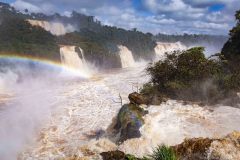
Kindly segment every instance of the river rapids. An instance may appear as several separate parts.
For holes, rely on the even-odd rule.
[[[1,128],[0,132],[2,145],[0,151],[5,153],[0,155],[2,160],[9,159],[44,160],[48,159],[50,160],[61,159],[75,156],[87,159],[100,159],[99,153],[105,151],[114,150],[119,149],[126,152],[140,156],[151,153],[153,147],[162,143],[170,145],[181,143],[185,138],[198,137],[220,137],[235,130],[240,130],[239,123],[240,109],[226,106],[213,107],[201,107],[196,104],[190,104],[186,105],[178,101],[170,100],[159,106],[150,106],[146,109],[150,112],[145,117],[145,123],[140,130],[143,137],[128,140],[118,146],[106,134],[109,126],[121,107],[119,95],[121,95],[124,104],[128,102],[127,97],[130,92],[136,91],[145,82],[149,80],[144,70],[145,66],[141,67],[113,70],[97,74],[93,77],[89,79],[82,79],[71,77],[65,77],[62,75],[56,78],[49,78],[46,82],[46,75],[44,79],[29,79],[25,82],[17,83],[20,87],[16,87],[15,81],[3,80],[1,82],[5,87],[5,93],[10,93],[2,96],[1,103]],[[11,74],[4,77],[15,77]]]
[[[149,76],[145,73],[146,63],[136,63],[134,67],[110,70],[97,72],[90,78],[84,78],[57,73],[41,72],[37,75],[31,75],[29,70],[17,68],[21,75],[17,74],[9,69],[0,74],[0,159],[3,160],[60,160],[75,157],[82,159],[101,159],[100,154],[101,152],[114,150],[118,149],[127,153],[139,156],[150,154],[155,146],[162,144],[171,145],[175,145],[183,142],[185,138],[202,137],[218,138],[234,131],[240,131],[240,109],[227,106],[208,106],[202,107],[196,104],[186,104],[180,101],[170,100],[158,106],[144,106],[149,112],[144,118],[145,123],[140,129],[142,137],[127,140],[121,144],[114,144],[114,137],[109,135],[109,129],[111,124],[114,120],[121,106],[120,96],[123,104],[128,103],[128,94],[135,91],[139,91],[140,87],[149,80]]]

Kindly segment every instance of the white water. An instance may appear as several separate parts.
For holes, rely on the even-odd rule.
[[[175,145],[181,143],[185,138],[202,137],[219,138],[235,130],[240,131],[239,123],[240,109],[230,107],[226,106],[221,106],[216,108],[212,110],[195,105],[194,104],[184,105],[180,102],[170,100],[158,106],[150,106],[148,109],[149,113],[145,117],[145,123],[140,130],[143,137],[139,138],[125,141],[119,148],[127,153],[131,153],[136,155],[141,156],[151,153],[153,149],[158,145],[163,144],[170,145]]]
[[[59,22],[50,22],[46,21],[34,20],[29,20],[31,19],[27,20],[30,24],[34,26],[38,26],[41,27],[47,31],[51,32],[53,34],[58,36],[63,35],[70,32],[73,32],[75,29],[72,25],[68,24],[66,26],[63,24]]]
[[[95,132],[101,130],[106,130],[111,123],[113,118],[117,115],[117,113],[121,106],[119,102],[119,93],[123,99],[123,103],[127,103],[127,97],[128,93],[136,90],[136,81],[140,85],[147,80],[142,66],[141,69],[118,70],[103,74],[98,75],[87,81],[71,80],[67,81],[63,81],[63,85],[59,89],[59,93],[57,96],[57,108],[52,115],[52,117],[42,130],[39,136],[40,137],[34,146],[29,146],[30,149],[23,154],[23,159],[44,159],[49,158],[51,159],[74,155],[83,156],[85,155],[84,149],[89,147],[97,153],[111,149],[117,146],[108,140],[102,139],[100,141],[92,140],[88,137],[94,136]]]
[[[118,46],[119,50],[119,53],[121,61],[122,67],[123,68],[134,67],[135,65],[135,61],[133,57],[132,53],[127,47],[120,45]]]
[[[76,46],[61,46],[60,49],[60,53],[61,61],[63,65],[70,69],[77,74],[79,73],[79,75],[86,75],[84,76],[89,77],[91,74],[91,67],[87,62],[85,59],[83,50],[79,47],[80,52],[81,56],[81,59],[79,56],[75,49],[76,49]]]
[[[170,53],[174,51],[181,50],[179,51],[184,50],[188,48],[179,42],[174,43],[158,42],[157,42],[157,46],[155,48],[156,60],[164,60],[166,57],[165,53]]]
[[[240,131],[239,123],[240,109],[225,106],[217,107],[212,111],[197,105],[183,105],[182,103],[171,100],[159,106],[151,106],[146,109],[150,112],[144,117],[145,121],[145,125],[141,129],[142,137],[136,139],[128,140],[119,146],[110,141],[107,137],[103,137],[97,140],[94,137],[102,134],[109,126],[121,107],[119,103],[119,92],[123,99],[123,103],[128,103],[127,97],[130,92],[135,91],[137,87],[148,80],[148,78],[143,71],[145,66],[133,68],[116,70],[104,73],[100,73],[88,80],[62,78],[56,83],[50,83],[51,87],[45,88],[49,85],[41,86],[30,91],[32,96],[28,97],[24,94],[29,95],[29,92],[22,93],[21,96],[17,95],[20,104],[29,106],[27,112],[23,112],[25,107],[21,108],[21,115],[26,115],[16,121],[9,120],[18,127],[23,122],[27,123],[30,117],[32,127],[22,127],[21,134],[17,134],[19,130],[9,130],[11,136],[3,142],[13,144],[17,142],[21,144],[21,149],[25,148],[25,151],[20,154],[22,159],[32,160],[35,159],[41,160],[50,159],[50,160],[70,157],[74,155],[88,159],[99,159],[99,152],[119,149],[126,152],[140,156],[150,153],[155,145],[164,143],[170,145],[181,143],[184,138],[197,137],[218,137],[236,130]],[[9,127],[0,123],[3,130]],[[22,104],[21,98],[22,96],[26,97]],[[35,128],[38,134],[33,137]],[[26,139],[31,141],[31,143],[25,143]],[[40,87],[41,95],[37,94]],[[27,132],[27,138],[21,138],[22,136],[26,137]],[[2,148],[8,147],[5,144]],[[5,84],[5,89],[9,85]],[[12,87],[11,83],[8,87]],[[37,123],[33,125],[35,120]],[[40,102],[40,107],[37,103]],[[41,80],[42,84],[44,79]]]

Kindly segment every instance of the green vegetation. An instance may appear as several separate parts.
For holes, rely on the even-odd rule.
[[[190,101],[194,101],[206,103],[217,103],[226,98],[233,98],[236,93],[240,88],[239,78],[240,78],[239,74],[233,73],[226,70],[224,61],[216,59],[208,59],[203,55],[204,48],[200,47],[196,47],[182,52],[174,52],[173,54],[167,55],[167,59],[158,62],[149,66],[147,70],[151,77],[150,83],[144,85],[141,93],[147,96],[156,95],[164,96],[169,98]]]
[[[233,27],[232,31],[231,29],[229,34],[230,36],[230,37],[226,44],[224,46],[222,50],[222,53],[224,56],[229,62],[227,67],[232,70],[238,71],[238,75],[239,74],[240,64],[239,66],[240,56],[240,10],[238,11],[237,11],[235,15],[237,23],[235,27]]]
[[[113,151],[105,152],[101,153],[103,160],[122,160],[178,160],[178,158],[173,148],[169,147],[165,145],[161,145],[154,149],[152,154],[144,157],[142,158],[138,158],[133,155],[127,154],[126,154],[123,152],[116,150],[118,151]]]
[[[1,6],[0,11],[0,54],[9,54],[29,56],[36,57],[45,58],[53,60],[59,61],[59,48],[56,42],[55,37],[48,32],[43,29],[39,27],[34,27],[24,20],[32,16],[18,12],[12,7],[4,3],[0,3]]]
[[[237,94],[240,90],[240,67],[239,63],[240,57],[240,11],[236,12],[237,25],[230,31],[230,38],[224,46],[221,54],[216,54],[214,59],[205,57],[203,52],[205,48],[197,47],[181,52],[174,52],[173,54],[169,54],[165,60],[150,65],[147,69],[147,71],[151,77],[150,82],[144,85],[141,91],[142,94],[148,96],[151,100],[153,96],[158,99],[162,97],[166,97],[174,99],[178,99],[188,101],[202,102],[205,104],[225,103],[229,105],[236,105],[239,101]]]
[[[173,149],[170,147],[163,145],[161,146],[159,146],[154,150],[152,155],[150,155],[150,158],[153,160],[177,160],[177,157]]]
[[[0,52],[4,54],[17,54],[31,56],[51,59],[55,60],[59,60],[59,48],[57,44],[56,45],[55,37],[48,32],[39,27],[33,27],[28,23],[22,19],[20,18],[7,18],[9,19],[4,19],[2,20],[2,24],[0,26]]]
[[[151,160],[151,159],[146,157],[140,158],[136,158],[135,156],[128,154],[125,156],[125,160]]]

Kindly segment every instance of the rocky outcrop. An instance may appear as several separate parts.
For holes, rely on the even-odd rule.
[[[115,151],[103,152],[100,154],[102,156],[103,160],[125,160],[125,153],[118,150]]]
[[[133,138],[139,138],[141,135],[139,129],[143,124],[144,122],[143,117],[147,112],[143,109],[137,105],[135,104],[129,103],[131,104],[127,104],[123,105],[118,114],[117,118],[117,122],[114,128],[120,135],[119,142],[122,142],[128,139]]]
[[[134,92],[130,94],[129,93],[128,99],[129,97],[130,103],[139,105],[144,104],[148,104],[147,98],[141,94],[137,93],[138,92]]]
[[[115,151],[103,152],[99,155],[101,155],[103,160],[142,160],[138,158],[137,158],[132,155],[127,155],[123,152],[118,150]]]
[[[234,132],[220,139],[199,138],[188,139],[186,140],[182,143],[178,145],[172,147],[180,159],[181,160],[236,160],[240,159],[240,132]]]
[[[215,139],[205,138],[196,138],[188,139],[184,140],[184,142],[180,144],[175,146],[171,146],[176,155],[178,160],[240,160],[240,132],[234,132],[222,138]],[[103,158],[103,160],[142,160],[131,155],[127,155],[122,152],[117,150],[117,151],[104,152],[100,154]],[[157,160],[159,159],[153,158],[154,156],[149,155],[146,157],[150,157],[150,159],[148,160]],[[156,153],[162,155],[161,150],[160,150]],[[146,160],[149,158],[144,158],[142,159]]]
[[[213,140],[208,138],[192,138],[194,139],[190,139],[186,140],[182,143],[173,147],[172,147],[177,155],[182,158],[179,159],[192,160],[203,160],[207,159],[208,154],[207,153],[208,148],[210,147]]]
[[[118,142],[122,142],[128,139],[134,138],[138,138],[142,135],[141,134],[139,130],[140,128],[144,123],[143,116],[148,113],[141,107],[139,106],[142,104],[146,104],[146,100],[144,96],[136,92],[129,94],[128,99],[129,97],[130,103],[128,104],[123,105],[119,112],[115,121],[115,125],[114,123],[112,124],[113,128],[116,132],[115,134],[119,134],[119,137]]]
[[[163,102],[166,102],[168,99],[164,96],[163,95],[154,93],[154,92],[150,94],[143,94],[135,92],[134,92],[130,94],[129,93],[128,99],[129,97],[130,103],[140,105],[144,104],[145,105],[159,105]]]

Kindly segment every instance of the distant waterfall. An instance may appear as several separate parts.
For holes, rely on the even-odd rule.
[[[82,68],[83,64],[83,62],[81,58],[80,58],[78,54],[75,50],[76,47],[74,46],[64,46],[60,48],[61,62],[66,66],[70,68],[78,69]]]
[[[79,55],[76,51],[76,46],[61,46],[60,51],[61,60],[62,64],[68,68],[72,69],[82,74],[88,75],[92,72],[90,72],[90,68],[86,60],[85,59],[83,50],[79,47],[80,52],[81,56],[80,58]]]
[[[60,36],[58,35],[63,35],[69,32],[73,32],[75,30],[73,26],[69,24],[66,26],[65,27],[62,23],[58,22],[50,22],[46,21],[34,20],[27,20],[30,24],[34,26],[38,26],[41,27],[47,31],[48,31],[55,35]]]
[[[121,45],[118,46],[119,50],[119,53],[121,61],[122,67],[123,68],[131,67],[135,66],[135,62],[131,51],[126,47]]]
[[[80,52],[81,56],[81,57],[83,64],[87,65],[87,63],[85,59],[84,52],[82,49],[82,48],[79,47]]]
[[[176,50],[184,50],[188,48],[179,42],[173,43],[157,42],[157,46],[155,48],[156,59],[158,60],[162,60],[165,59],[166,55],[165,54],[166,52],[170,53],[168,52],[172,52]]]

